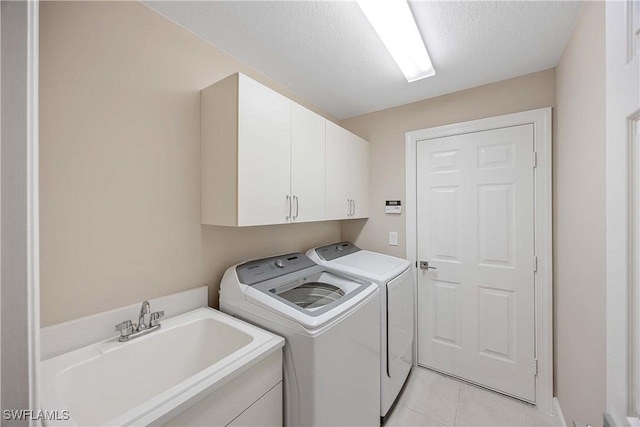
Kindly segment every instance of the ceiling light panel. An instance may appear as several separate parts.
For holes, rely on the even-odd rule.
[[[435,75],[435,71],[408,4],[406,0],[357,0],[357,3],[379,36],[404,75],[409,83]]]

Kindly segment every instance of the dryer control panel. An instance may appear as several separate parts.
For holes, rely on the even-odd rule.
[[[297,271],[318,265],[302,253],[292,253],[274,257],[266,258],[247,262],[236,267],[236,273],[240,283],[247,285],[252,285]]]
[[[332,244],[325,246],[316,248],[315,250],[318,256],[322,259],[326,261],[330,261],[334,259],[360,251],[360,249],[352,243],[344,241],[346,242],[341,242]]]

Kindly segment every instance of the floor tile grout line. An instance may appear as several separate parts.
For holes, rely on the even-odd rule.
[[[457,417],[460,404],[460,400],[462,388],[462,383],[459,381],[458,380],[459,386],[458,395],[456,405],[454,420],[453,425],[455,427],[457,424]]]

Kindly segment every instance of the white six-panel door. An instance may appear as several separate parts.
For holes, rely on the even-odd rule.
[[[436,269],[418,269],[418,354],[419,364],[453,375],[531,402],[535,401],[534,322],[534,221],[533,124],[420,141],[417,145],[417,206],[418,258]]]

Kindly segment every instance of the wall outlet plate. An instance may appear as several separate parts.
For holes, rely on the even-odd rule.
[[[397,246],[398,244],[398,233],[396,232],[389,232],[389,245],[393,246]]]

